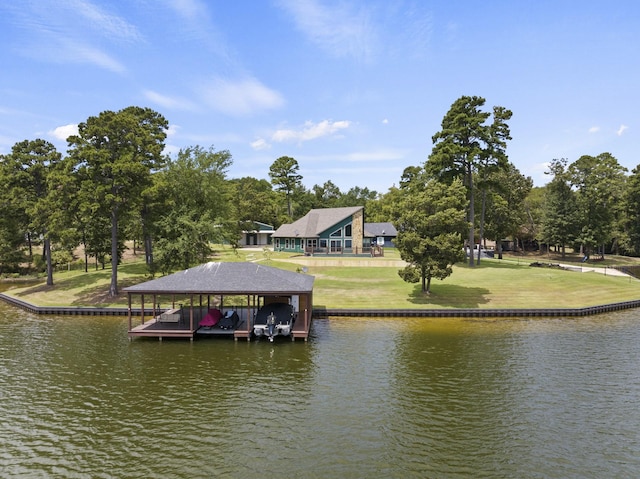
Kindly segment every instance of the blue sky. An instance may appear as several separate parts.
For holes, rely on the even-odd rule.
[[[548,181],[545,164],[555,158],[576,159],[609,151],[629,170],[640,164],[640,2],[629,0],[614,2],[581,0],[561,1],[297,0],[113,0],[35,0],[27,2],[0,1],[0,154],[8,153],[14,143],[25,139],[46,138],[66,153],[66,138],[79,123],[106,110],[118,110],[131,105],[148,106],[163,114],[170,123],[167,153],[194,145],[230,151],[234,160],[228,176],[268,178],[268,168],[280,155],[296,158],[306,187],[332,180],[343,192],[356,185],[384,193],[399,180],[405,167],[423,164],[432,149],[432,137],[452,103],[463,94],[486,97],[486,110],[497,104],[513,110],[508,158],[539,187]]]

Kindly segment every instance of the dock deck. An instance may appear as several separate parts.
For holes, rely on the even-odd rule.
[[[134,327],[132,326],[128,332],[130,338],[138,337],[164,338],[180,338],[193,340],[199,337],[228,337],[236,340],[241,339],[251,340],[253,336],[253,330],[247,308],[234,308],[239,317],[239,322],[235,329],[223,329],[216,326],[208,327],[200,327],[199,323],[203,313],[200,309],[194,309],[193,321],[189,316],[189,312],[185,308],[177,321],[174,315],[179,313],[175,310],[171,310],[168,317],[166,311]],[[291,335],[291,340],[302,339],[306,342],[308,338],[311,324],[310,314],[308,322],[304,320],[305,313],[301,313],[294,323]]]

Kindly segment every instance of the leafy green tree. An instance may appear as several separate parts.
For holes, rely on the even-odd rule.
[[[322,185],[316,185],[312,186],[313,202],[312,208],[328,208],[337,207],[343,194],[340,190],[333,182],[329,180]]]
[[[177,158],[162,172],[163,196],[168,200],[165,213],[158,222],[154,258],[153,272],[158,271],[167,272],[178,269],[185,269],[207,260],[212,253],[211,242],[237,241],[238,223],[235,219],[231,205],[233,194],[232,184],[226,181],[226,174],[232,163],[232,156],[228,150],[217,151],[212,147],[206,150],[199,146],[180,149]]]
[[[602,153],[596,157],[584,155],[570,165],[568,169],[572,183],[576,191],[576,199],[580,224],[581,228],[576,239],[583,249],[583,253],[588,254],[602,247],[603,255],[605,244],[613,240],[615,236],[617,217],[622,206],[622,200],[626,179],[625,173],[627,170],[618,163],[617,159],[609,153]]]
[[[394,222],[398,233],[395,243],[403,260],[410,264],[398,273],[405,282],[421,282],[421,290],[429,295],[432,278],[444,279],[452,273],[452,265],[464,259],[462,232],[466,227],[465,215],[466,197],[465,189],[460,180],[454,180],[449,186],[431,179],[422,191],[405,192],[400,201],[396,206]]]
[[[265,179],[258,179],[251,177],[244,177],[242,178],[229,180],[233,188],[233,204],[235,208],[235,215],[239,222],[246,222],[257,221],[278,227],[279,207],[277,203],[277,197],[270,182]]]
[[[25,140],[14,145],[11,154],[7,155],[3,164],[6,172],[5,177],[8,182],[4,184],[16,202],[17,209],[23,211],[29,222],[28,227],[30,233],[35,233],[43,237],[43,255],[46,261],[47,285],[53,285],[53,269],[51,249],[51,237],[50,218],[53,212],[52,204],[48,199],[52,186],[49,182],[49,176],[51,171],[56,168],[62,157],[53,144],[41,139],[31,140]]]
[[[532,179],[521,174],[511,162],[505,169],[493,172],[491,180],[493,187],[488,193],[487,198],[486,227],[487,235],[496,241],[499,259],[502,259],[502,239],[509,236],[516,236],[520,227],[525,221],[525,213],[524,204],[533,184]]]
[[[297,189],[299,191],[302,186],[301,181],[303,177],[298,173],[299,169],[299,164],[295,159],[287,156],[282,156],[274,161],[269,170],[269,175],[271,179],[271,183],[275,186],[276,190],[284,193],[286,198],[288,215],[291,220],[293,218],[292,209],[292,196]]]
[[[504,168],[507,164],[506,141],[510,139],[510,131],[506,122],[512,117],[511,111],[499,106],[493,107],[493,123],[487,123],[492,114],[481,110],[485,103],[485,99],[477,96],[463,96],[454,102],[442,121],[442,130],[432,137],[434,146],[425,166],[427,173],[442,181],[449,182],[456,178],[461,179],[467,188],[468,206],[467,219],[469,223],[468,244],[471,252],[475,243],[475,204],[476,188],[473,178],[487,169]],[[475,265],[473,255],[469,254],[469,266]]]
[[[119,234],[119,224],[139,210],[141,192],[150,185],[152,172],[161,168],[164,163],[163,151],[168,123],[164,117],[151,109],[132,106],[119,111],[104,111],[96,117],[90,117],[78,126],[78,134],[68,138],[70,156],[74,161],[76,172],[80,172],[84,180],[81,186],[84,195],[90,204],[89,208],[101,214],[107,209],[111,227],[111,260],[112,272],[109,293],[112,297],[118,295],[117,275],[121,244],[125,241]]]
[[[354,206],[362,206],[366,207],[369,202],[375,200],[378,196],[378,192],[365,187],[354,186],[341,196],[336,205],[343,207]]]
[[[26,261],[22,246],[24,245],[24,230],[19,222],[20,213],[9,188],[0,188],[0,274],[19,271],[20,264]],[[7,157],[0,155],[0,184],[8,185],[10,172],[5,167]]]
[[[543,238],[548,245],[560,246],[564,259],[566,251],[565,246],[573,242],[578,233],[578,223],[576,195],[571,186],[571,178],[567,169],[567,159],[555,159],[549,164],[549,174],[554,177],[547,185],[545,191],[543,228]]]
[[[516,236],[531,242],[535,241],[542,242],[542,229],[544,205],[544,199],[546,188],[547,187],[532,187],[523,204],[524,211],[523,222],[518,229]]]
[[[626,209],[625,212],[626,229],[628,241],[626,248],[630,253],[636,256],[640,256],[640,165],[632,170],[632,174],[628,178],[625,193],[625,200],[624,204]]]

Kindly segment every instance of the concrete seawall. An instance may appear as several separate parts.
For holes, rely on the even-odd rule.
[[[342,317],[412,317],[489,318],[493,317],[506,318],[533,317],[581,317],[635,308],[640,308],[640,299],[637,300],[578,308],[505,309],[385,309],[381,310],[361,309],[349,309],[314,307],[313,311],[313,318]],[[36,314],[61,315],[81,315],[92,316],[101,315],[124,316],[128,315],[128,307],[118,308],[46,306],[37,306],[0,292],[0,299],[18,308]],[[138,308],[132,308],[131,314],[138,317],[142,311]]]

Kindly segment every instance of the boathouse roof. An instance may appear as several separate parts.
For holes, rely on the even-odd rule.
[[[308,293],[312,291],[315,278],[310,275],[288,271],[251,262],[210,262],[204,264],[123,289],[124,292],[139,294],[170,294],[174,293],[193,294],[254,294],[277,295]]]

